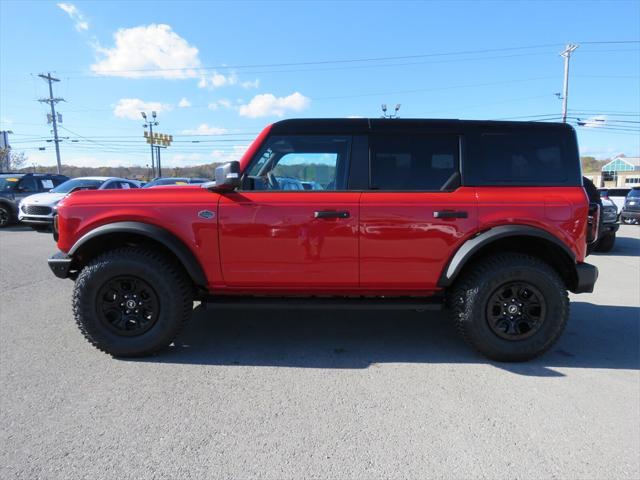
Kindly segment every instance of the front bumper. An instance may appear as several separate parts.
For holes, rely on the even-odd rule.
[[[640,220],[640,211],[639,211],[622,210],[621,214],[621,218],[626,218]]]
[[[48,259],[48,264],[50,268],[56,277],[61,278],[73,278],[71,271],[72,258],[68,257],[65,253],[59,251]]]
[[[577,283],[574,289],[570,290],[574,293],[592,293],[594,289],[596,281],[598,277],[598,269],[593,265],[586,263],[580,263],[576,265]]]
[[[47,217],[49,218],[43,217],[23,216],[19,215],[18,220],[24,223],[38,225],[52,225],[53,221],[53,217]]]

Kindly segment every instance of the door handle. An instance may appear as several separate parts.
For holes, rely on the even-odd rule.
[[[321,219],[344,218],[349,218],[350,216],[349,211],[314,211],[314,218]]]
[[[443,211],[434,211],[433,213],[433,217],[436,218],[468,218],[468,213],[469,212],[465,211],[441,210]]]

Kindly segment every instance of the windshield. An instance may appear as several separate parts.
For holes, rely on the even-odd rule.
[[[640,189],[633,189],[629,192],[628,197],[631,198],[640,198]]]
[[[20,179],[20,177],[8,176],[6,177],[0,177],[0,191],[13,191],[16,187],[17,186]]]
[[[91,187],[95,188],[99,188],[106,180],[86,179],[73,179],[65,182],[61,184],[55,188],[51,190],[51,192],[58,193],[68,193],[73,189],[78,187],[83,188]]]
[[[162,178],[150,182],[145,184],[143,188],[147,188],[155,186],[166,185],[183,185],[188,183],[188,178]]]

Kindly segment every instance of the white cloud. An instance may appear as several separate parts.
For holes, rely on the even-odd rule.
[[[210,126],[204,122],[203,124],[199,125],[196,129],[192,129],[182,130],[182,134],[195,135],[220,135],[228,132],[228,130],[222,127]]]
[[[104,48],[97,45],[94,47],[99,58],[97,62],[91,66],[91,70],[98,75],[133,78],[151,77],[155,78],[176,79],[193,78],[197,77],[196,69],[200,67],[201,63],[198,56],[198,49],[190,44],[172,30],[171,26],[164,24],[151,24],[151,25],[120,29],[114,34],[115,46],[111,48]]]
[[[85,31],[89,29],[89,25],[84,16],[78,9],[75,5],[68,3],[58,3],[57,6],[65,12],[67,13],[70,18],[74,21],[74,25],[77,31]]]
[[[258,88],[260,84],[260,80],[258,79],[256,79],[252,81],[245,81],[241,83],[241,86],[246,89],[254,89]]]
[[[158,102],[146,102],[140,99],[134,98],[124,98],[119,100],[114,108],[113,112],[116,117],[137,120],[142,120],[141,112],[145,112],[148,114],[153,111],[159,113],[169,111],[173,108],[171,105]]]
[[[231,150],[219,150],[217,149],[213,151],[210,156],[214,163],[223,163],[240,159],[247,149],[249,145],[237,145],[233,146]]]
[[[271,93],[255,95],[249,103],[239,107],[239,112],[240,116],[252,118],[262,117],[271,115],[281,117],[287,112],[298,112],[307,108],[310,104],[310,99],[298,92],[285,97],[277,97]]]
[[[226,76],[223,74],[214,71],[212,75],[206,76],[202,76],[198,83],[198,87],[203,88],[207,88],[211,89],[235,85],[237,84],[239,80],[237,74],[233,72]]]
[[[182,108],[186,108],[191,107],[191,102],[185,97],[184,97],[179,101],[178,106],[178,107]]]
[[[598,128],[606,126],[607,115],[602,115],[591,117],[585,120],[579,120],[578,123],[581,126],[588,128]]]
[[[217,110],[220,108],[230,108],[232,107],[232,103],[230,100],[226,99],[221,99],[215,101],[208,104],[208,108],[211,110]]]

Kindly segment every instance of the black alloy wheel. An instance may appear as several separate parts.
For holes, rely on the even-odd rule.
[[[133,336],[140,335],[151,329],[158,319],[160,305],[156,292],[147,282],[134,276],[121,276],[108,280],[99,291],[96,304],[96,313],[105,326],[114,333],[124,336]]]
[[[495,290],[489,298],[486,311],[487,321],[492,331],[501,338],[514,341],[525,339],[535,334],[543,324],[546,314],[546,303],[542,294],[531,284],[522,281],[506,282]]]

